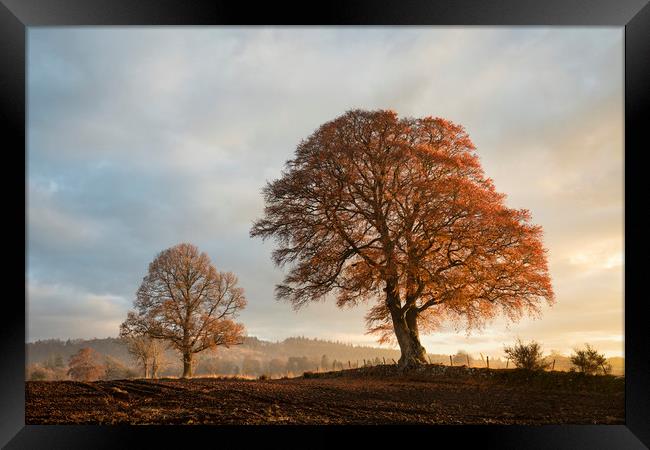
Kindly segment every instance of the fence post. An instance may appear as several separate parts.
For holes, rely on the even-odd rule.
[[[386,361],[384,356],[383,358],[383,362],[385,366],[386,365]]]
[[[509,359],[507,359],[506,362],[506,370],[508,367],[509,363]]]
[[[555,362],[556,361],[554,358],[552,365],[552,372],[554,370]]]
[[[488,370],[489,368],[489,356],[486,356],[487,366]]]
[[[466,354],[467,363],[468,367],[471,367],[469,356],[469,354]]]
[[[449,355],[450,362],[450,366],[454,366],[453,365],[452,355]]]
[[[351,364],[349,359],[348,361],[348,365],[351,370]]]

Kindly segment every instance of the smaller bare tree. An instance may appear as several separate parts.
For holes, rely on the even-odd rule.
[[[159,371],[167,365],[168,361],[165,354],[165,350],[169,347],[164,342],[158,339],[152,339],[151,348],[151,374],[152,378],[159,378]]]
[[[543,370],[549,367],[550,363],[543,357],[541,345],[533,340],[529,344],[525,344],[518,338],[515,345],[511,347],[505,347],[504,351],[508,359],[512,360],[516,367],[529,370]]]
[[[611,364],[608,363],[604,354],[598,353],[596,349],[591,347],[589,343],[585,344],[585,349],[574,349],[574,354],[570,356],[570,361],[578,370],[580,372],[588,374],[594,374],[601,370],[603,374],[609,374],[611,371]]]
[[[75,380],[86,381],[92,381],[100,379],[106,373],[106,367],[101,362],[101,357],[96,351],[88,347],[86,347],[81,349],[74,355],[70,358],[68,374]]]
[[[207,254],[199,251],[193,244],[183,243],[160,252],[149,266],[148,274],[143,279],[134,303],[135,311],[129,311],[121,329],[126,329],[133,336],[146,336],[165,341],[182,355],[183,369],[183,378],[190,378],[192,374],[194,355],[208,349],[212,349],[222,345],[226,347],[243,343],[244,326],[233,320],[246,305],[244,290],[238,286],[238,279],[232,272],[218,272]]]
[[[164,352],[167,347],[164,343],[157,339],[152,338],[144,334],[139,334],[128,327],[128,324],[123,324],[120,328],[120,337],[126,341],[127,349],[137,362],[143,369],[144,378],[158,378],[158,372],[166,362]]]
[[[124,362],[119,359],[109,355],[106,355],[105,359],[105,363],[106,369],[103,379],[108,380],[122,379],[129,378],[133,378],[137,376],[137,373],[126,365]]]

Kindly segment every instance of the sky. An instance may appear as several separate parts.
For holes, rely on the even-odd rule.
[[[529,208],[535,223],[543,226],[556,303],[542,308],[541,316],[510,323],[498,318],[483,330],[468,332],[447,327],[421,338],[427,352],[449,354],[461,350],[498,357],[517,338],[540,341],[545,352],[568,352],[587,341],[610,357],[623,355],[624,324],[623,269],[623,28],[578,27],[323,27],[104,27],[28,28],[27,247],[27,339],[115,337],[149,265],[158,252],[181,242],[191,242],[209,255],[218,270],[236,272],[249,304],[239,317],[250,336],[275,341],[295,335],[377,346],[375,337],[366,334],[363,317],[368,306],[340,309],[331,301],[313,303],[295,312],[288,303],[275,300],[273,290],[285,272],[271,263],[272,242],[249,238],[249,228],[263,214],[262,186],[279,175],[286,160],[292,158],[297,144],[324,123],[351,109],[393,109],[401,116],[446,118],[465,127],[476,146],[483,167],[511,208]]]

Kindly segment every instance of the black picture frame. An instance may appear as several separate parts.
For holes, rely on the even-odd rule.
[[[644,141],[644,117],[648,116],[650,91],[650,7],[647,0],[455,0],[438,1],[416,0],[389,1],[383,0],[304,2],[299,4],[267,2],[253,5],[247,2],[155,0],[0,0],[0,69],[1,115],[5,130],[3,186],[8,198],[16,203],[5,208],[4,223],[15,228],[6,228],[5,241],[19,246],[17,237],[24,233],[26,251],[27,243],[26,215],[20,217],[17,210],[21,203],[26,212],[26,196],[19,167],[27,177],[25,116],[26,30],[32,26],[91,25],[491,25],[538,25],[613,26],[625,28],[625,236],[628,243],[625,247],[625,352],[626,385],[625,425],[507,426],[451,426],[411,427],[406,436],[409,441],[419,439],[437,446],[446,438],[484,448],[633,449],[650,447],[650,340],[642,295],[636,297],[642,258],[645,253],[641,222],[643,203],[631,200],[638,194],[644,198],[641,156],[649,150]],[[25,425],[25,322],[26,288],[19,274],[6,271],[12,291],[3,301],[14,309],[5,315],[0,331],[0,444],[9,449],[28,448],[140,448],[157,447],[183,448],[197,439],[207,439],[215,445],[240,446],[244,441],[258,438],[257,430],[274,435],[286,445],[313,446],[319,443],[339,446],[338,433],[359,430],[365,445],[397,437],[397,442],[405,443],[403,435],[386,430],[376,431],[363,427],[257,427],[254,434],[237,427],[213,427],[45,426]],[[296,432],[325,433],[321,439],[310,437],[295,438]],[[20,261],[17,248],[10,268],[17,272],[22,269],[14,261]],[[6,163],[9,155],[16,157],[13,163]]]

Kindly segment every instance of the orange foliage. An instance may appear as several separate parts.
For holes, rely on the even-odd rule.
[[[294,159],[287,161],[282,177],[265,186],[265,216],[254,224],[250,235],[276,238],[279,247],[272,253],[276,264],[291,266],[284,282],[276,288],[277,295],[292,302],[295,307],[320,299],[330,292],[336,293],[338,306],[351,305],[371,299],[376,299],[367,316],[369,332],[378,333],[382,342],[396,336],[395,320],[412,318],[410,334],[417,341],[418,331],[432,331],[444,321],[463,321],[468,330],[480,326],[500,312],[515,321],[525,312],[538,313],[540,301],[554,302],[541,228],[530,223],[530,213],[526,210],[509,209],[504,202],[505,195],[497,192],[492,181],[484,175],[475,148],[463,127],[441,118],[399,118],[395,112],[354,110],[324,124],[298,146]]]
[[[68,374],[75,380],[88,381],[94,381],[101,378],[106,373],[106,366],[101,363],[99,354],[91,348],[87,347],[81,349],[70,358]]]

